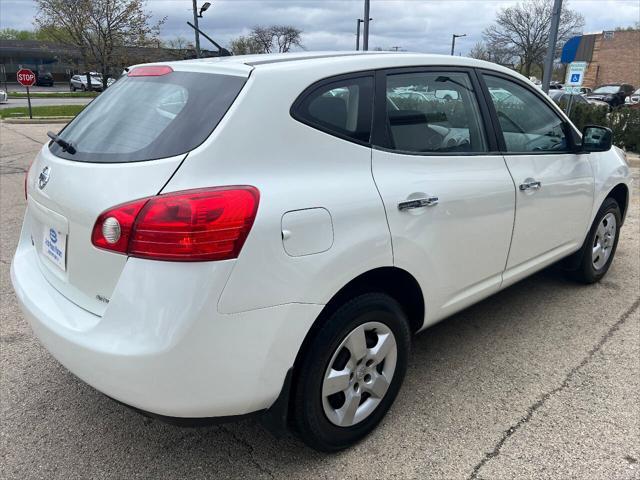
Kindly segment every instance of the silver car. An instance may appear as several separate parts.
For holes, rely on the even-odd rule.
[[[87,80],[87,76],[88,75],[84,74],[73,75],[70,81],[70,90],[74,91],[78,90],[85,91],[89,90]],[[96,76],[91,76],[91,89],[95,91],[103,91],[103,84],[101,79]]]

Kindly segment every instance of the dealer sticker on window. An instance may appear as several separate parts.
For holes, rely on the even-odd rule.
[[[45,226],[43,234],[43,238],[42,251],[45,257],[46,257],[57,266],[64,271],[66,270],[66,236],[54,228]]]

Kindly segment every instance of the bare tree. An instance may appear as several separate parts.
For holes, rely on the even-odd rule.
[[[472,48],[469,52],[468,56],[472,58],[478,59],[480,60],[491,61],[491,54],[488,47],[486,43],[478,41]]]
[[[291,48],[295,46],[303,48],[302,41],[302,31],[293,26],[281,25],[275,25],[266,27],[260,26],[255,26],[246,38],[246,43],[252,47],[251,53],[269,53],[276,52],[284,53],[289,52]]]
[[[151,13],[144,10],[145,0],[35,0],[38,7],[35,23],[40,29],[46,30],[59,41],[77,47],[87,69],[94,68],[102,73],[103,86],[106,87],[108,76],[113,69],[122,66],[125,47],[159,45],[159,28],[164,23],[163,19],[151,25]]]
[[[514,6],[501,9],[498,13],[494,24],[487,28],[483,33],[489,52],[500,52],[504,55],[512,57],[514,63],[518,63],[520,72],[526,76],[530,75],[533,66],[542,64],[548,46],[553,2],[548,0],[527,0]],[[568,8],[565,3],[562,9],[558,36],[558,43],[559,47],[573,35],[580,31],[584,25],[584,18],[578,13]]]
[[[168,54],[174,58],[179,59],[189,58],[191,56],[190,53],[195,57],[195,48],[191,42],[184,37],[180,36],[177,36],[163,41],[162,44],[163,48],[169,50]]]
[[[303,31],[292,26],[280,25],[271,27],[273,37],[280,53],[284,53],[289,52],[294,45],[303,49],[301,36]]]
[[[513,61],[514,57],[511,51],[492,47],[485,42],[479,41],[471,49],[468,54],[469,57],[492,62],[495,63],[506,66],[513,66]]]

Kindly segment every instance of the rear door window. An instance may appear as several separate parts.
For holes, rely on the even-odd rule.
[[[388,75],[386,89],[387,123],[386,127],[391,141],[390,147],[394,150],[407,153],[432,154],[462,152],[487,152],[487,146],[483,123],[473,86],[468,74],[460,72],[435,72],[431,71]]]
[[[292,112],[294,118],[313,127],[331,134],[365,143],[370,141],[372,118],[373,88],[373,78],[369,76],[354,78],[350,78],[333,82],[323,82],[322,85],[305,92],[302,96],[294,105]]]
[[[246,78],[226,75],[174,71],[160,76],[123,77],[92,102],[60,133],[60,137],[74,146],[76,153],[63,152],[59,144],[51,143],[49,149],[57,156],[71,160],[88,162],[115,163],[142,161],[170,157],[186,153],[198,146],[212,133],[235,99],[245,83]]]

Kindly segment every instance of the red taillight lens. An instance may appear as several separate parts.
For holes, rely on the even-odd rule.
[[[170,66],[158,65],[156,66],[147,66],[137,67],[128,72],[127,76],[131,77],[150,76],[162,76],[173,72],[173,70]]]
[[[140,200],[116,207],[100,215],[93,229],[92,242],[97,247],[147,259],[174,261],[210,261],[237,258],[254,222],[259,200],[259,190],[249,186],[235,186],[195,190],[167,194]]]

